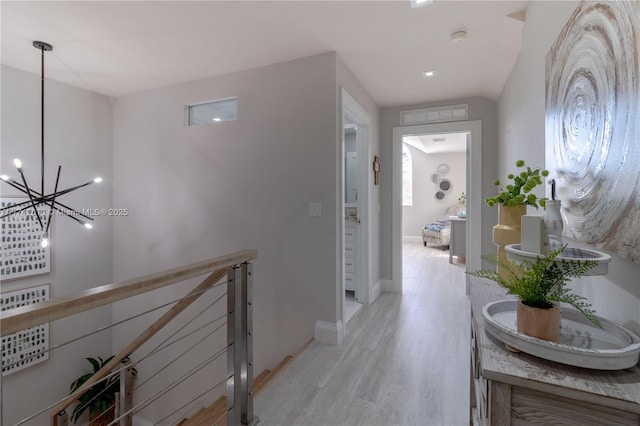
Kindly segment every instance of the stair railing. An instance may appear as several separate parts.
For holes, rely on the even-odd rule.
[[[132,354],[205,293],[215,287],[220,280],[226,277],[226,317],[227,335],[226,344],[227,366],[226,376],[227,398],[226,421],[226,425],[255,425],[259,420],[253,413],[253,272],[252,262],[257,256],[256,250],[244,250],[235,253],[129,280],[86,290],[70,296],[57,298],[0,313],[0,335],[4,336],[45,323],[71,316],[120,301],[196,277],[207,274],[206,278],[185,296],[181,298],[165,313],[132,341],[73,393],[31,417],[49,411],[50,426],[68,425],[67,408],[89,389],[112,374],[120,374],[120,394],[117,399],[118,417],[113,423],[130,426],[132,422],[132,415],[167,393],[173,386],[136,406],[132,406],[132,380],[134,364],[129,360]],[[200,370],[195,368],[189,376]]]

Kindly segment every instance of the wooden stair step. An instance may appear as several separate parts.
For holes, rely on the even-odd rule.
[[[286,355],[277,365],[265,375],[264,379],[259,384],[254,381],[254,396],[257,396],[275,377],[283,371],[286,366],[290,364],[294,358],[292,355]]]
[[[204,410],[204,412],[197,417],[193,419],[193,424],[189,418],[189,421],[184,425],[189,426],[210,425],[215,424],[212,422],[216,422],[216,424],[225,425],[226,423],[226,409],[227,411],[226,396],[221,396],[223,397],[218,398],[214,403]]]
[[[217,425],[226,425],[226,408],[227,410],[226,396],[222,396],[208,407],[204,407],[200,409],[191,417],[180,421],[176,426],[211,426],[215,423]],[[314,339],[310,339],[298,352],[295,356],[291,355],[285,356],[272,370],[266,369],[255,377],[253,383],[253,393],[255,397],[294,360],[296,356],[309,346]]]
[[[268,369],[264,369],[260,374],[258,374],[254,379],[253,383],[254,395],[257,388],[263,387],[266,385],[266,381],[268,380],[269,375],[272,371]]]
[[[207,411],[207,407],[202,407],[195,413],[183,423],[183,426],[193,426],[199,424],[200,420],[204,416]]]

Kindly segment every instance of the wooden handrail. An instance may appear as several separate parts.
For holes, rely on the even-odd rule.
[[[257,250],[243,250],[234,253],[148,275],[133,279],[85,290],[69,296],[49,300],[6,311],[0,313],[0,337],[28,328],[83,312],[172,284],[249,261],[254,260],[257,256]]]
[[[210,275],[196,287],[190,291],[188,295],[184,297],[116,355],[105,365],[74,392],[61,402],[51,411],[50,418],[50,426],[57,426],[56,415],[63,410],[64,410],[92,386],[96,382],[104,377],[122,361],[145,343],[179,314],[201,296],[203,292],[210,288],[217,282],[227,274],[227,267],[217,270]]]

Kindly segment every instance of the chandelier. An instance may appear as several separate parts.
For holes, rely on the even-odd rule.
[[[20,177],[19,181],[6,175],[0,175],[0,180],[28,196],[28,200],[23,202],[14,204],[0,209],[0,219],[19,214],[25,214],[34,215],[42,231],[40,244],[43,248],[49,245],[49,231],[54,211],[72,219],[88,229],[93,228],[90,222],[94,219],[60,202],[58,198],[80,188],[96,183],[100,183],[102,179],[98,177],[88,182],[65,189],[58,189],[61,170],[61,165],[58,166],[53,192],[45,194],[45,159],[44,136],[44,85],[45,81],[44,68],[44,52],[53,50],[52,45],[41,41],[34,41],[33,46],[41,51],[41,168],[40,191],[29,185],[23,172],[23,165],[20,159],[14,159],[14,165]]]

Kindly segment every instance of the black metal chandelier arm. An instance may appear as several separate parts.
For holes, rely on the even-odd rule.
[[[31,200],[28,200],[23,202],[11,205],[0,209],[0,213],[1,213],[7,210],[15,210],[18,212],[32,207],[32,203]],[[41,198],[37,198],[37,205],[41,204],[44,200]],[[17,209],[24,206],[26,206],[20,210],[16,210]],[[1,216],[4,217],[6,216]]]
[[[53,193],[44,197],[48,199],[52,197],[57,197],[71,192],[81,188],[95,183],[95,181],[93,180],[83,184]]]
[[[23,202],[2,208],[0,209],[0,213],[11,209],[10,213],[0,216],[0,219],[20,212],[32,207],[31,200],[28,200]],[[88,216],[56,200],[53,204],[55,209],[59,211],[63,211],[63,209],[73,212],[74,215],[80,216],[88,220],[94,220],[94,218]],[[31,193],[33,193],[39,196],[36,200],[38,205],[50,201],[55,198],[55,194],[51,194],[41,198],[40,194],[35,191]],[[4,181],[18,189],[19,189],[26,194],[27,193],[23,189],[11,184],[10,182]],[[19,209],[19,207],[23,207]]]
[[[82,213],[64,204],[57,201],[55,201],[54,205],[53,203],[53,208],[66,214],[63,210],[64,209],[73,212],[74,215],[83,217],[84,218],[92,221],[95,219]],[[57,207],[55,206],[60,206],[61,208]]]
[[[59,208],[54,205],[53,209],[70,218],[83,225],[86,223],[76,217],[74,216],[79,215],[80,215],[90,220],[94,220],[93,218],[87,217],[72,209],[67,209],[71,211],[71,213]],[[55,203],[58,204],[60,203]]]
[[[10,209],[14,209],[20,206],[28,204],[32,204],[31,198],[33,198],[38,204],[45,203],[60,196],[85,186],[95,183],[95,179],[84,184],[74,187],[42,197],[41,193],[26,187],[22,185],[18,182],[11,178],[2,179],[3,181],[15,188],[28,195],[33,193],[39,197],[31,197],[30,200],[11,206],[0,209],[0,212]],[[58,201],[54,201],[54,203],[68,210],[72,211],[76,214],[83,217],[88,220],[94,220],[94,219],[77,211],[74,209]],[[56,180],[56,189],[57,189],[59,178],[59,174]],[[16,212],[25,210],[25,209],[16,210]],[[58,169],[62,169],[60,165]]]
[[[44,226],[39,213],[37,209],[37,204],[36,204],[33,196],[32,195],[21,167],[17,167],[19,173],[22,179],[23,183],[35,212],[37,219],[43,229],[45,227]]]
[[[57,191],[58,182],[59,176],[56,180],[56,190],[53,191],[55,192],[44,197],[38,192],[28,187],[24,178],[24,176],[21,171],[20,173],[23,179],[24,185],[23,185],[11,178],[3,179],[3,181],[15,188],[26,194],[31,198],[37,199],[37,197],[34,197],[30,194],[34,194],[49,201],[53,197],[57,197],[71,192],[86,186],[96,183],[96,179],[86,182],[80,185],[63,190]]]
[[[47,225],[45,231],[45,235],[48,235],[48,231],[50,226],[51,221],[51,217],[54,207],[56,203],[56,197],[55,194],[49,206],[49,209],[47,221]],[[55,186],[54,189],[54,193],[56,193],[58,188],[60,174],[61,172],[61,165],[58,166],[58,167]],[[44,186],[43,189],[44,191]]]
[[[19,190],[25,194],[27,194],[26,190],[22,187],[17,182],[12,179],[10,180],[13,182],[5,181],[5,182],[11,186]],[[1,209],[0,210],[1,211],[12,207],[14,206],[8,206],[10,207],[5,207]],[[26,203],[29,203],[31,201],[26,201]],[[36,194],[39,195],[41,194]]]
[[[0,218],[1,219],[17,214],[25,210],[32,208],[31,204],[21,208],[20,207],[19,209],[17,205],[14,205],[9,207],[14,209],[7,213],[1,215]],[[7,208],[3,209],[4,210]]]
[[[35,189],[28,188],[21,184],[17,181],[11,178],[7,177],[5,180],[3,177],[3,181],[15,188],[26,194],[29,194],[29,192],[38,196],[41,196],[41,193],[34,190]],[[83,184],[72,187],[62,191],[53,193],[54,194],[47,195],[48,198],[54,195],[59,196],[76,190],[83,187],[96,183],[96,178]]]
[[[5,175],[2,175],[2,181],[3,181],[26,194],[26,190],[22,184],[12,178],[9,177]],[[34,193],[39,195],[41,194],[34,191]]]
[[[94,221],[95,219],[77,211],[56,201],[52,208],[66,216],[71,218],[84,225],[86,223],[81,220],[76,218],[76,216],[80,216],[87,220]],[[30,204],[19,209],[13,210],[0,216],[0,219],[14,215],[28,209],[33,208]],[[9,207],[15,209],[18,205],[14,205]],[[4,208],[1,210],[5,210],[8,208]]]

